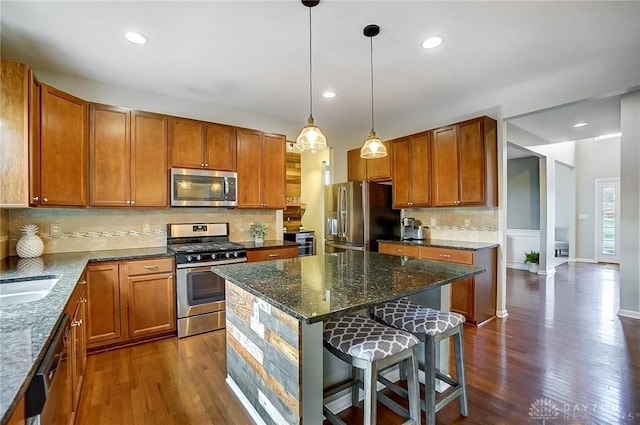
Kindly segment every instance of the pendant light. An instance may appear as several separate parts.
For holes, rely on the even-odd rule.
[[[366,26],[363,30],[363,34],[370,39],[370,61],[371,83],[371,119],[372,125],[370,135],[365,141],[360,153],[361,158],[368,159],[386,157],[387,155],[387,150],[384,144],[376,135],[374,128],[374,91],[373,68],[373,38],[379,34],[380,29],[378,25],[372,24]]]
[[[310,113],[307,124],[302,130],[296,141],[296,147],[302,152],[309,151],[314,152],[327,147],[326,138],[315,124],[312,113],[313,100],[312,79],[312,30],[311,9],[319,4],[319,0],[310,1],[302,0],[302,4],[309,8],[309,86],[310,108]]]

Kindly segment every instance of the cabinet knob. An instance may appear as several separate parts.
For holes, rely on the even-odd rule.
[[[136,204],[135,203],[135,200],[131,200],[130,203],[132,205]]]
[[[44,203],[48,202],[48,198],[44,197],[43,200],[43,202],[46,202]]]
[[[32,197],[32,200],[35,201],[39,201],[39,196],[36,196]]]
[[[207,162],[206,164],[205,162],[204,167],[208,167],[209,166]]]
[[[200,164],[202,168],[203,167],[206,165],[203,163]]]

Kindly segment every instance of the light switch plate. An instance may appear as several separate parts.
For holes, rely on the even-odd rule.
[[[588,219],[588,215],[586,214],[579,214],[578,217],[579,220],[586,220]]]

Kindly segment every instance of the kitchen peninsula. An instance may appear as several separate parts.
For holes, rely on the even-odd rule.
[[[484,272],[483,267],[387,255],[373,252],[349,251],[338,253],[283,260],[212,267],[212,271],[226,278],[227,349],[227,382],[258,424],[322,424],[322,393],[327,371],[323,369],[322,320],[362,310],[374,305],[436,288]]]

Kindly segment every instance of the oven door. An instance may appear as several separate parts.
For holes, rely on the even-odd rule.
[[[178,309],[178,317],[182,318],[224,310],[225,306],[224,300],[225,296],[225,280],[211,271],[210,266],[203,266],[199,267],[177,269],[176,274]]]

